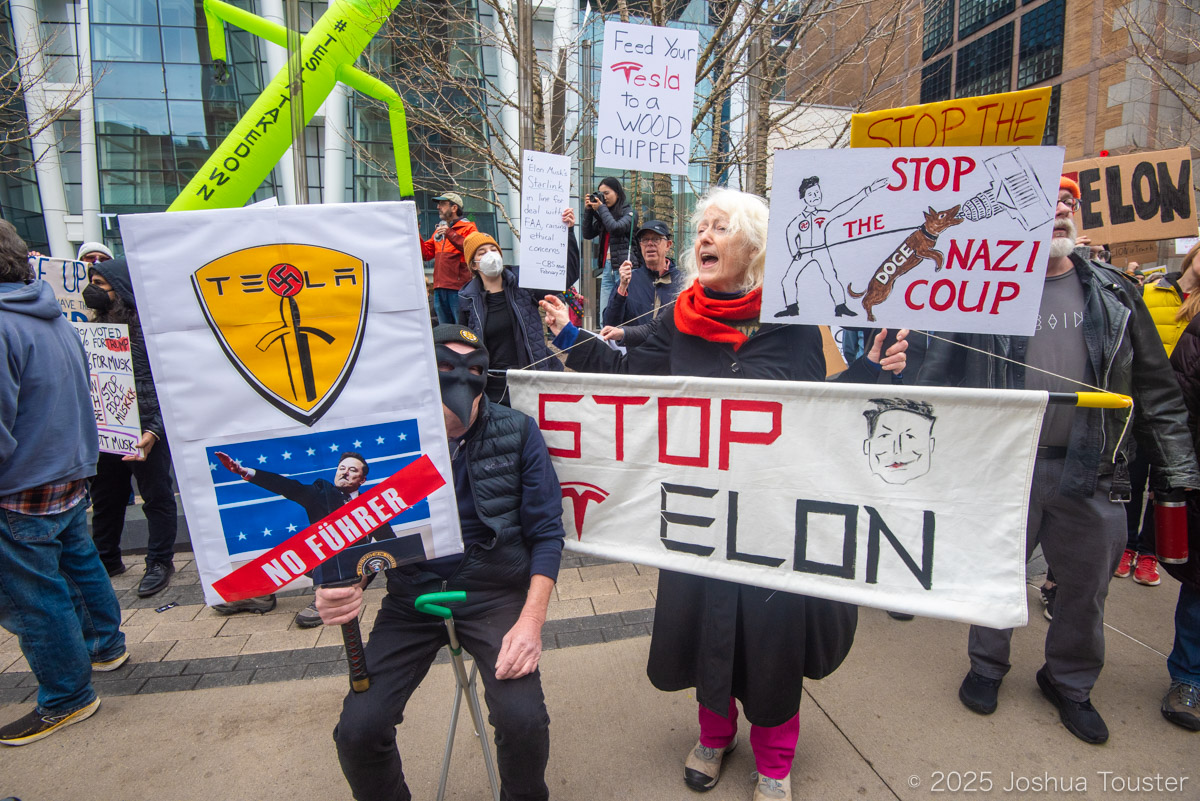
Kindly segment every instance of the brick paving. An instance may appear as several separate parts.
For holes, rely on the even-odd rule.
[[[196,568],[188,553],[180,553],[174,558],[177,569],[170,587],[152,598],[139,599],[135,590],[144,570],[139,559],[127,555],[128,572],[111,580],[122,608],[122,627],[132,659],[116,671],[93,674],[93,683],[101,696],[155,693],[346,675],[345,654],[338,627],[297,628],[294,615],[311,601],[311,590],[280,594],[276,609],[264,615],[245,614],[223,617],[205,605]],[[543,632],[543,650],[614,641],[649,635],[657,582],[657,569],[565,553]],[[28,702],[36,698],[36,682],[19,650],[15,637],[0,629],[0,704]],[[385,589],[368,588],[361,623],[364,636],[368,636]],[[439,664],[450,660],[444,648],[435,661]],[[172,602],[176,606],[157,611]]]

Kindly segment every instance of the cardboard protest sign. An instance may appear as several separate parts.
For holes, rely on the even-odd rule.
[[[36,277],[50,284],[63,311],[64,316],[73,323],[88,322],[92,317],[82,298],[82,292],[88,283],[88,264],[82,261],[41,256],[30,257],[30,263],[34,270]]]
[[[207,602],[224,600],[213,584],[425,458],[441,481],[451,474],[424,291],[415,210],[409,202],[164,213],[123,217],[121,221],[156,383]],[[325,583],[344,577],[340,567],[376,553],[397,563],[461,553],[462,546],[452,486],[441,486],[411,503],[367,509],[362,536],[329,568],[322,567],[314,578]],[[288,587],[308,582],[294,572]],[[414,494],[401,486],[398,495],[407,501]],[[327,556],[342,549],[330,546],[322,549]],[[301,574],[314,564],[303,560]]]
[[[625,170],[642,170],[683,175],[688,174],[699,33],[695,30],[648,26],[610,21],[605,24],[605,32],[599,109],[597,123],[595,163],[597,167]]]
[[[1108,262],[1116,267],[1123,269],[1127,267],[1130,262],[1136,262],[1142,267],[1149,267],[1154,265],[1158,258],[1158,243],[1154,241],[1148,242],[1134,242],[1113,244],[1110,248],[1111,256]]]
[[[562,212],[570,202],[570,157],[524,150],[522,165],[520,260],[519,286],[532,289],[554,289],[560,291],[566,290],[567,244],[567,230],[562,221]]]
[[[850,147],[855,148],[878,147],[951,147],[1016,145],[1029,146],[1041,144],[1050,103],[1052,87],[1044,87],[1007,93],[963,98],[852,115]]]
[[[1063,151],[1055,147],[1006,148],[909,148],[776,151],[762,310],[763,321],[1029,335],[1034,331],[1043,285]]]
[[[99,436],[99,451],[124,455],[137,455],[139,451],[137,445],[142,433],[140,422],[128,329],[128,325],[84,322],[72,322],[83,343],[86,354],[92,404]]]
[[[861,605],[1004,628],[1026,623],[1025,531],[1029,491],[1045,393],[927,388],[917,390],[858,385],[665,377],[522,373],[509,376],[513,405],[538,420],[562,487],[568,550]]]
[[[1070,162],[1063,165],[1063,173],[1078,182],[1081,190],[1080,206],[1074,217],[1079,233],[1090,237],[1094,245],[1195,236],[1198,230],[1196,210],[1194,206],[1191,165],[1192,151],[1189,146],[1170,150],[1148,152]]]

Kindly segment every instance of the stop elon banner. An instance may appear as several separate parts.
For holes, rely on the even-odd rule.
[[[1026,624],[1025,537],[1028,496],[1046,393],[692,378],[509,372],[512,404],[538,421],[562,485],[567,547],[576,552],[851,603],[1002,628]]]

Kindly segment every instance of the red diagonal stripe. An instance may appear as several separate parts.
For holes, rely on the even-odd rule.
[[[423,455],[418,459],[316,523],[310,525],[279,545],[213,583],[213,588],[228,602],[270,594],[347,548],[363,542],[371,530],[415,505],[444,485],[445,481],[427,456]],[[356,538],[336,548],[318,534],[322,526],[330,526],[342,533],[348,526],[359,534]],[[318,556],[307,541],[316,538],[323,555]]]

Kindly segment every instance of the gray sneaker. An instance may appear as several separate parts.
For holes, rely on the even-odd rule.
[[[255,597],[233,602],[214,605],[212,609],[221,615],[231,615],[246,612],[264,614],[273,610],[276,605],[276,596],[274,594],[265,596]]]
[[[308,606],[298,612],[295,618],[295,622],[298,627],[304,629],[316,627],[322,625],[322,621],[319,613],[316,608],[315,599]]]
[[[753,801],[790,801],[792,797],[791,788],[790,773],[782,779],[775,779],[763,776],[756,771],[752,775],[752,779],[755,783]]]
[[[704,746],[698,741],[685,762],[685,782],[688,787],[699,792],[705,792],[715,787],[719,779],[724,756],[729,753],[736,747],[737,741],[736,736],[727,747],[721,748],[709,748]]]
[[[1163,717],[1169,721],[1192,731],[1200,731],[1200,689],[1195,686],[1181,682],[1173,682],[1162,703],[1161,710]]]

